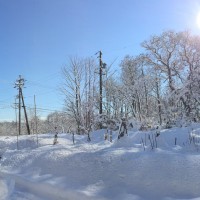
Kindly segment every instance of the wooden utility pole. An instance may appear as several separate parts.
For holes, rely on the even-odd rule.
[[[21,93],[19,88],[19,95],[18,93],[19,102],[19,106],[18,104],[19,108],[18,107],[19,111],[19,117],[18,115],[19,121],[18,120],[19,124],[19,136],[21,133]]]
[[[102,114],[102,53],[103,52],[99,51],[99,70],[100,80],[99,78],[100,82],[99,80],[100,95],[99,110],[99,114]]]
[[[37,134],[37,120],[36,107],[36,99],[34,94],[34,107],[35,121],[35,130]]]
[[[101,115],[103,112],[102,100],[103,98],[102,91],[103,93],[103,80],[102,76],[106,74],[103,73],[103,69],[107,68],[106,67],[106,64],[102,62],[102,53],[101,51],[97,52],[99,53],[99,57],[98,55],[99,61],[99,96],[100,94],[99,101],[99,114]]]
[[[17,142],[17,151],[19,149],[18,142],[18,135],[19,137],[18,130],[17,122],[18,124],[17,119],[17,106],[16,99],[18,98],[15,98],[15,103],[14,105],[15,107],[14,106],[15,110],[16,124],[16,128]]]
[[[21,133],[21,100],[22,100],[24,111],[25,116],[26,120],[26,124],[28,133],[30,136],[30,130],[29,126],[28,119],[26,111],[26,109],[23,96],[22,89],[24,85],[25,80],[20,76],[22,75],[19,75],[19,79],[17,80],[16,80],[15,84],[15,88],[17,88],[19,92],[18,96],[19,100],[19,136]]]
[[[22,89],[20,89],[22,102],[23,104],[24,112],[26,123],[26,124],[28,135],[30,135],[30,130],[28,120],[26,109],[24,101],[23,92],[22,94]]]
[[[21,75],[20,75],[18,80],[16,80],[15,84],[15,88],[19,89],[18,90],[18,101],[19,99],[18,104],[18,110],[19,108],[18,117],[18,124],[19,122],[18,130],[19,136],[21,133],[21,95],[20,88],[24,86],[24,79],[21,78]]]
[[[38,146],[38,136],[37,125],[37,121],[36,108],[36,103],[35,94],[34,97],[34,103],[35,117],[35,129],[37,137],[37,148]]]

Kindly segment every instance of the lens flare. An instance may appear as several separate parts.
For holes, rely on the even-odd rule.
[[[198,28],[200,28],[200,11],[197,16],[197,20],[196,20]]]

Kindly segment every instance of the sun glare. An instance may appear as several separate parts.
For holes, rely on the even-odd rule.
[[[197,16],[197,25],[199,29],[200,27],[200,11]]]

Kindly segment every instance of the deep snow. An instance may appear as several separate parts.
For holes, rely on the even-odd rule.
[[[200,157],[199,146],[200,124],[194,124],[187,127],[162,130],[160,136],[156,138],[157,143],[157,147],[152,149],[149,137],[155,145],[155,130],[140,132],[142,131],[129,130],[128,135],[117,141],[117,132],[113,132],[113,142],[104,141],[104,136],[105,130],[97,131],[91,135],[91,142],[87,142],[87,136],[75,136],[75,144],[73,144],[71,135],[62,133],[58,133],[58,145],[52,145],[53,141],[53,134],[44,134],[38,135],[38,145],[36,135],[26,136],[20,136],[17,150],[17,137],[13,136],[0,137],[0,170],[0,200],[82,200],[86,199],[103,200],[152,200],[160,199],[167,200],[190,199],[195,200],[200,199]]]

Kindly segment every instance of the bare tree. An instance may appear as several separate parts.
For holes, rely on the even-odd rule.
[[[147,54],[146,55],[146,62],[150,65],[154,66],[155,69],[160,71],[165,78],[168,82],[168,87],[169,85],[170,92],[172,92],[176,89],[175,84],[175,77],[179,77],[179,72],[182,67],[180,61],[180,59],[178,51],[180,38],[180,34],[178,34],[172,31],[166,31],[168,32],[164,32],[159,36],[155,36],[151,37],[151,39],[142,43],[142,47],[146,50]]]
[[[63,86],[61,90],[65,96],[65,105],[66,111],[70,117],[74,119],[74,123],[76,124],[77,128],[77,132],[80,133],[82,128],[89,128],[91,123],[92,119],[91,120],[93,114],[94,104],[93,100],[94,98],[94,93],[95,75],[94,71],[95,67],[95,62],[91,59],[86,59],[70,58],[69,61],[68,65],[62,69],[62,73],[64,78],[64,82]]]

